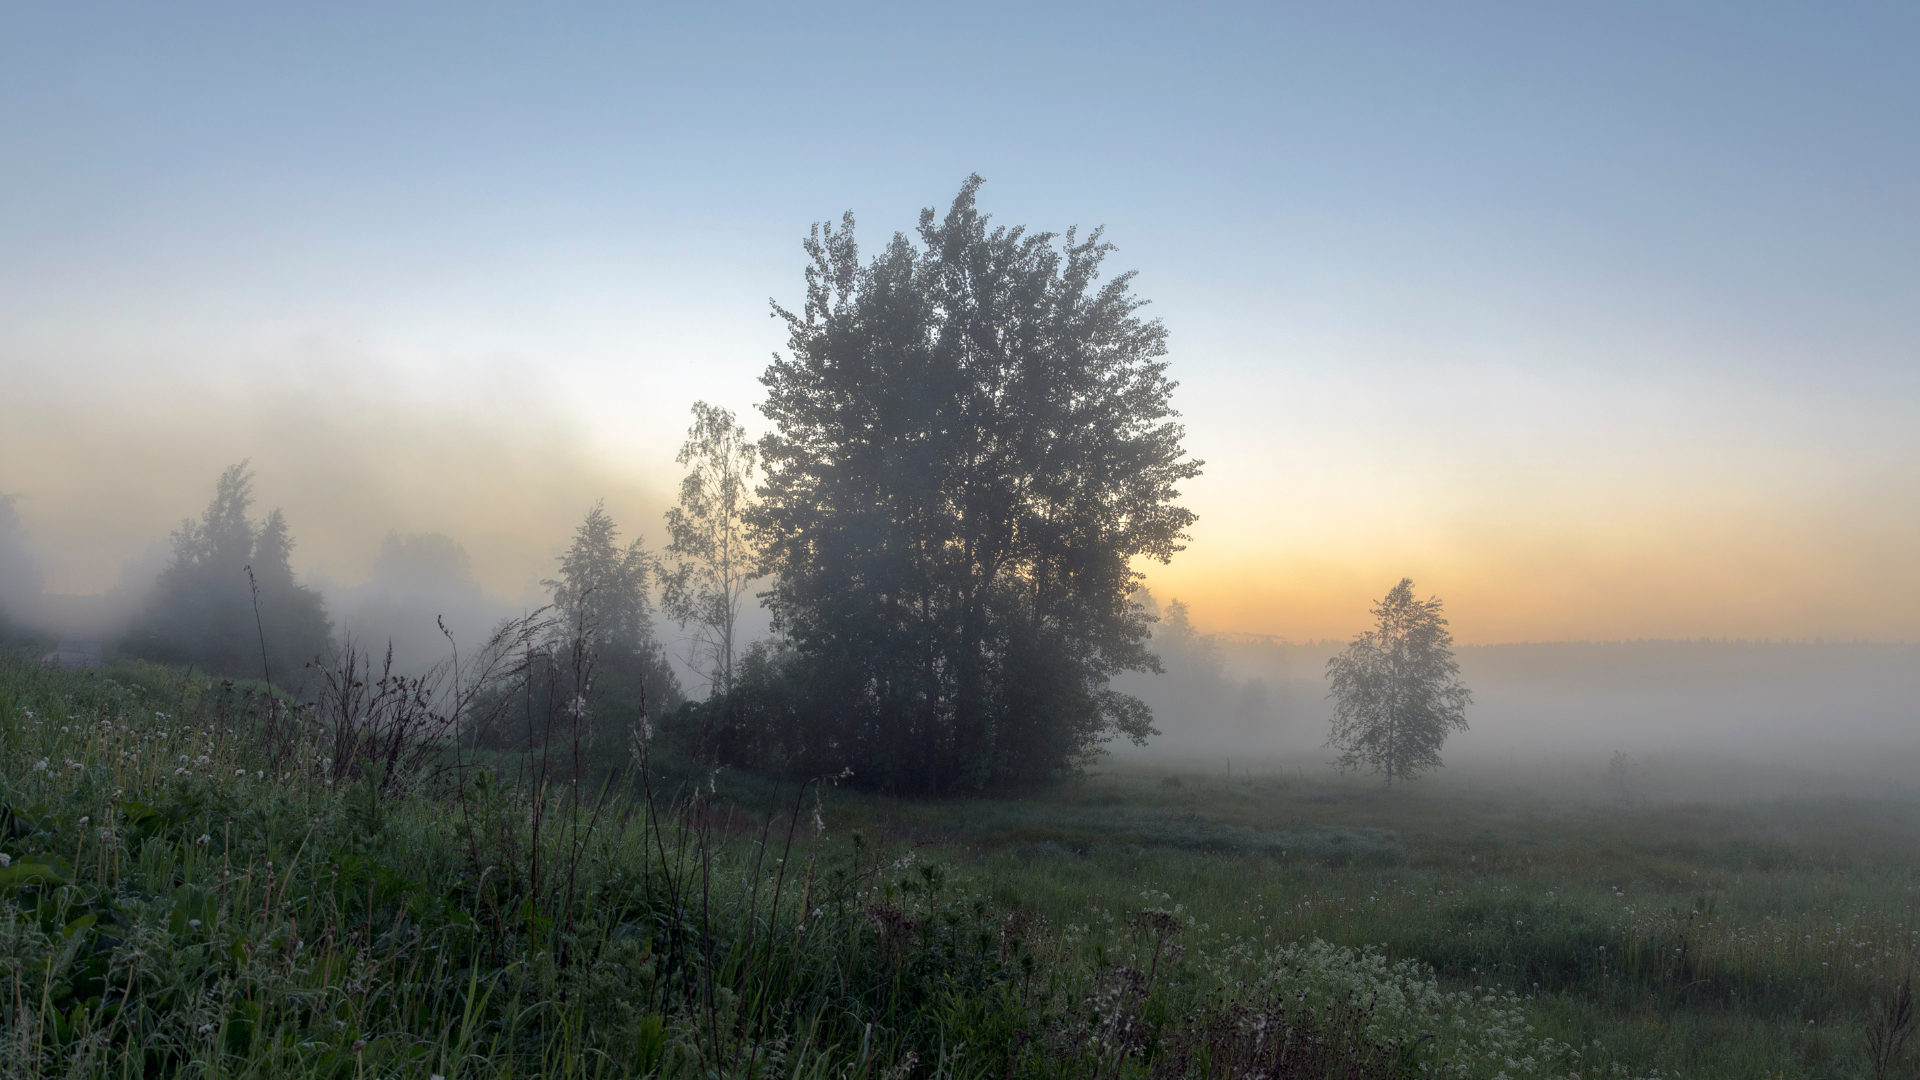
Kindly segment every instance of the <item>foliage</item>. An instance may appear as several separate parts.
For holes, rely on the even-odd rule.
[[[1336,763],[1342,770],[1364,768],[1383,774],[1389,787],[1395,778],[1410,779],[1443,765],[1439,753],[1449,732],[1466,729],[1465,706],[1472,701],[1451,650],[1452,640],[1439,598],[1416,600],[1411,579],[1403,578],[1374,609],[1376,628],[1358,636],[1346,650],[1329,661],[1327,672],[1336,706],[1328,746],[1342,751]]]
[[[597,502],[589,511],[566,552],[560,558],[559,577],[541,582],[552,593],[554,606],[571,632],[589,631],[602,646],[638,649],[651,637],[651,606],[648,586],[656,565],[638,536],[623,549],[618,543],[619,529],[605,511],[603,502]]]
[[[761,443],[768,474],[754,518],[775,577],[769,604],[802,672],[792,679],[818,695],[800,703],[805,753],[789,767],[799,773],[853,767],[858,782],[901,792],[967,790],[1038,782],[1083,767],[1110,736],[1141,740],[1152,732],[1146,707],[1107,686],[1116,672],[1156,667],[1147,645],[1147,619],[1130,597],[1140,580],[1133,559],[1169,560],[1194,516],[1176,503],[1178,483],[1197,475],[1201,464],[1185,457],[1165,375],[1165,329],[1139,316],[1129,273],[1099,281],[1108,246],[1097,231],[1084,239],[994,226],[976,209],[977,176],[966,182],[944,218],[923,210],[916,245],[901,235],[863,265],[848,214],[840,227],[818,226],[807,241],[806,302],[798,313],[775,306],[789,333],[789,350],[762,375],[773,432]]]
[[[666,523],[671,538],[665,554],[675,563],[674,571],[663,576],[663,609],[684,628],[691,622],[697,626],[695,667],[707,671],[712,695],[731,693],[735,683],[736,631],[742,598],[758,575],[759,553],[745,527],[759,452],[730,411],[697,401],[692,407],[694,420],[675,462],[689,470],[683,479],[678,505],[667,510]]]
[[[380,662],[347,644],[336,663],[324,670],[318,692],[309,706],[284,709],[272,701],[261,734],[263,747],[277,775],[305,745],[319,748],[323,784],[364,782],[375,797],[406,792],[439,765],[462,732],[498,728],[500,715],[515,705],[516,689],[524,689],[551,660],[552,621],[544,611],[503,622],[480,648],[464,657],[456,650],[445,660],[412,677],[395,671],[391,647]]]
[[[294,543],[282,511],[276,509],[259,522],[249,520],[253,476],[242,462],[226,469],[216,483],[216,493],[199,521],[185,520],[172,535],[173,556],[121,645],[131,655],[163,663],[192,664],[212,673],[235,677],[262,674],[292,687],[303,683],[307,664],[324,659],[331,650],[331,626],[320,594],[295,582],[289,559]]]

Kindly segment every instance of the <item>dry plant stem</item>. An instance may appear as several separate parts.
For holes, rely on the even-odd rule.
[[[272,743],[276,734],[277,705],[272,692],[272,682],[262,618],[260,613],[258,584],[250,564],[244,568],[249,582],[252,607],[256,622],[256,629],[261,652],[263,675],[270,703],[267,738]]]
[[[1891,1000],[1877,1002],[1866,1033],[1868,1058],[1876,1079],[1892,1075],[1905,1055],[1906,1045],[1912,1033],[1915,1016],[1912,976],[1909,972],[1896,987]]]

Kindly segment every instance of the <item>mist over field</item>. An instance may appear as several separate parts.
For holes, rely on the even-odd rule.
[[[1630,783],[1637,794],[1674,797],[1802,792],[1815,781],[1822,792],[1844,793],[1850,777],[1898,781],[1904,789],[1920,752],[1920,644],[1863,642],[1769,642],[1698,640],[1470,644],[1457,649],[1462,676],[1475,698],[1468,710],[1470,729],[1448,740],[1448,764],[1474,774],[1550,784],[1575,778],[1586,794],[1604,794],[1601,781],[1614,753],[1626,753],[1638,768]],[[1218,666],[1194,663],[1195,649],[1170,650],[1177,665],[1166,675],[1129,675],[1121,683],[1153,703],[1160,734],[1145,750],[1118,749],[1121,760],[1220,771],[1231,761],[1251,773],[1298,770],[1328,760],[1326,664],[1346,642],[1293,643],[1221,636],[1210,643]]]
[[[1449,742],[1446,761],[1461,774],[1574,783],[1605,796],[1606,769],[1616,753],[1631,758],[1630,790],[1647,798],[1756,793],[1778,784],[1782,792],[1845,791],[1852,778],[1900,781],[1920,757],[1920,645],[1899,642],[1690,640],[1476,643],[1457,648],[1462,677],[1473,694],[1468,729]],[[1161,603],[1147,590],[1138,597],[1157,617],[1151,644],[1166,672],[1121,674],[1113,685],[1149,703],[1159,732],[1142,747],[1111,741],[1113,760],[1130,765],[1258,774],[1315,768],[1329,758],[1327,662],[1347,646],[1344,640],[1293,642],[1253,635],[1206,633],[1194,624],[1207,613]],[[303,580],[324,598],[336,642],[381,655],[390,645],[397,670],[420,672],[449,655],[449,639],[471,649],[500,621],[549,601],[533,583],[551,567],[528,566],[517,598],[491,593],[476,581],[471,557],[458,539],[442,532],[407,533],[394,529],[377,539],[366,577],[352,581],[309,570]],[[34,542],[13,502],[0,503],[0,618],[45,644],[68,632],[92,632],[114,643],[150,596],[171,555],[167,541],[156,538],[118,568],[113,586],[98,594],[47,591]],[[694,681],[692,639],[667,622],[657,629],[682,681]],[[752,604],[743,612],[744,641],[766,638],[766,611]]]
[[[1920,6],[1902,5],[1127,4],[156,4],[0,3],[0,973],[0,1078],[618,1080],[1895,1080],[1920,1072],[1920,226]]]

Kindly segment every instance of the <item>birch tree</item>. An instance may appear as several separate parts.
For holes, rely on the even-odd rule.
[[[1459,667],[1451,648],[1453,641],[1439,598],[1416,599],[1412,580],[1404,577],[1373,610],[1376,627],[1356,637],[1346,650],[1329,661],[1327,675],[1336,709],[1327,746],[1342,752],[1334,763],[1342,771],[1363,769],[1384,775],[1387,786],[1443,766],[1439,751],[1452,730],[1466,730],[1465,708],[1471,701],[1470,692],[1459,678]]]
[[[665,514],[670,541],[664,552],[675,567],[663,577],[662,608],[683,629],[696,626],[694,668],[708,676],[713,693],[730,693],[735,683],[736,633],[742,600],[758,574],[758,555],[744,521],[752,500],[751,486],[758,464],[758,451],[730,411],[698,401],[691,407],[694,419],[675,462],[689,470],[682,480],[679,503]]]

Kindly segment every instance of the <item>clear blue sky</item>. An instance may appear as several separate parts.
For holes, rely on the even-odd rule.
[[[506,515],[556,531],[597,484],[644,529],[672,481],[671,448],[696,396],[749,412],[774,334],[765,301],[797,297],[806,225],[855,209],[870,248],[981,172],[984,206],[1002,221],[1051,228],[1103,225],[1169,329],[1194,451],[1212,464],[1189,496],[1203,517],[1192,550],[1154,583],[1191,598],[1203,626],[1307,635],[1338,632],[1403,571],[1449,596],[1468,640],[1689,634],[1920,635],[1920,439],[1920,9],[1910,5],[1178,5],[570,6],[335,5],[13,4],[0,9],[0,368],[15,388],[0,413],[0,490],[18,491],[59,585],[86,590],[197,502],[221,464],[252,454],[269,497],[288,506],[309,565],[351,578],[388,526],[454,531],[504,592],[546,549],[484,521]],[[396,491],[365,499],[296,482],[337,446],[405,454],[450,492],[423,510]],[[488,429],[528,447],[497,486],[459,480]],[[579,475],[536,506],[514,492],[573,462]],[[417,402],[412,442],[367,419]]]

